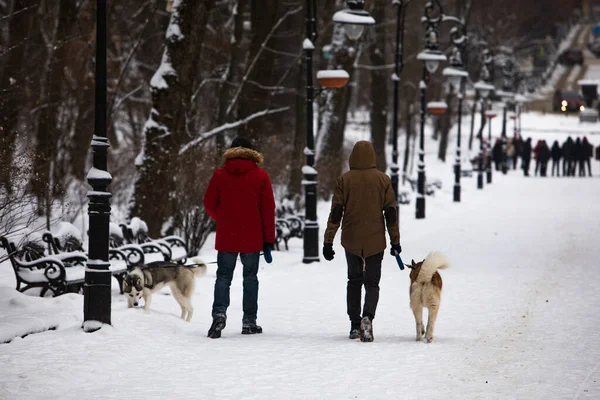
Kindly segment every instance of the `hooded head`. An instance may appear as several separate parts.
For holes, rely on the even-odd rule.
[[[253,149],[253,147],[251,141],[246,138],[242,137],[236,137],[232,142],[230,148],[243,147],[241,148]]]
[[[248,139],[241,137],[236,137],[233,141],[229,149],[224,153],[225,169],[232,174],[240,174],[256,168],[258,164],[262,163],[264,161],[262,154],[252,149],[252,144]]]
[[[376,168],[376,155],[372,144],[368,141],[360,141],[355,144],[349,159],[349,163],[350,169],[355,170]]]

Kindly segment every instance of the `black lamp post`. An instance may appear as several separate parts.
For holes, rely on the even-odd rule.
[[[456,89],[458,101],[458,117],[456,158],[454,167],[455,179],[453,194],[453,202],[460,202],[461,198],[461,187],[460,183],[461,175],[461,141],[462,119],[462,114],[464,90],[464,79],[468,77],[468,73],[465,71],[463,63],[463,52],[467,41],[466,28],[462,20],[452,18],[452,20],[460,24],[453,28],[450,32],[453,43],[452,53],[450,59],[450,67],[444,69],[443,73],[449,80],[450,90]]]
[[[497,115],[486,112],[487,104],[487,99],[494,90],[494,86],[490,83],[492,76],[490,69],[494,61],[488,48],[484,48],[481,53],[483,59],[479,82],[475,83],[476,98],[481,99],[481,126],[479,138],[479,159],[477,175],[477,189],[483,189],[483,174],[484,168],[487,172],[487,184],[492,183],[492,167],[490,154],[492,135],[492,119]],[[488,121],[488,129],[489,135],[486,149],[484,142],[483,130],[486,117]],[[484,164],[485,157],[485,166]]]
[[[416,203],[416,219],[425,219],[425,161],[424,138],[426,111],[426,92],[429,75],[437,70],[439,63],[446,60],[446,56],[439,51],[438,37],[437,28],[443,17],[443,10],[439,0],[436,0],[426,3],[424,16],[421,21],[426,24],[425,45],[425,50],[418,54],[417,59],[423,61],[424,65],[422,79],[419,84],[420,94],[420,139],[417,188],[418,192]],[[434,2],[439,11],[438,15],[434,17]]]
[[[492,138],[492,120],[498,115],[490,110],[486,112],[485,117],[488,121],[488,138],[486,152],[487,156],[486,165],[485,163],[487,185],[492,183],[492,161],[491,156],[492,142],[491,144]],[[483,131],[482,134],[483,136]]]
[[[88,182],[92,187],[92,191],[88,192],[89,202],[88,210],[89,220],[89,256],[85,273],[84,294],[84,318],[83,329],[88,332],[92,332],[100,328],[102,324],[111,324],[111,275],[108,262],[109,242],[110,201],[111,195],[107,189],[112,180],[111,176],[107,171],[107,150],[109,146],[106,134],[107,119],[106,115],[107,93],[107,13],[106,0],[96,0],[96,60],[95,83],[95,129],[91,146],[93,150],[93,166],[87,176]]]
[[[317,172],[314,167],[315,157],[313,106],[314,94],[313,71],[313,63],[314,43],[317,38],[317,30],[315,14],[316,10],[316,0],[306,0],[306,37],[303,43],[303,49],[305,53],[306,69],[306,146],[305,150],[306,164],[303,168],[304,179],[302,183],[305,189],[305,210],[304,241],[303,245],[304,249],[303,263],[319,262],[319,227],[317,217]],[[361,36],[365,25],[371,25],[375,22],[364,9],[364,0],[347,0],[348,9],[337,12],[333,18],[334,22],[344,24],[347,36],[352,40],[356,40]],[[322,86],[333,88],[343,87],[350,77],[343,69],[335,71],[319,71],[317,77]]]
[[[486,99],[487,99],[490,93],[494,88],[492,85],[488,84],[483,81],[479,81],[474,85],[477,95],[476,97],[480,99],[482,111],[481,110],[482,120],[482,125],[478,136],[480,144],[480,149],[478,159],[477,189],[483,189],[484,185],[483,172],[485,168],[484,163],[484,159],[485,149],[484,142],[483,125],[485,122]]]
[[[508,59],[503,67],[503,90],[500,95],[503,99],[503,111],[502,134],[502,173],[506,175],[508,170],[507,155],[507,115],[508,107],[512,106],[514,98],[513,88],[514,64]]]
[[[492,143],[492,120],[497,116],[491,112],[487,112],[487,104],[486,100],[495,89],[494,85],[491,84],[492,78],[492,68],[494,63],[494,59],[491,52],[488,48],[484,48],[481,53],[483,60],[480,77],[480,81],[475,84],[475,88],[482,98],[481,105],[481,135],[479,136],[480,144],[480,151],[483,146],[483,130],[486,117],[488,121],[488,136],[487,147],[485,150],[487,157],[485,167],[488,184],[492,183],[492,159],[491,155]],[[483,161],[480,157],[479,172],[477,176],[477,188],[483,189]]]
[[[392,135],[392,143],[393,147],[392,154],[391,177],[392,186],[395,194],[396,204],[398,201],[399,172],[398,157],[398,120],[399,98],[399,89],[400,77],[403,67],[403,53],[404,31],[406,12],[406,6],[413,0],[393,0],[392,4],[396,6],[396,35],[395,68],[392,76],[393,88],[393,106]]]

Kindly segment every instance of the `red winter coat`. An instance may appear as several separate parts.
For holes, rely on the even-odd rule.
[[[275,243],[275,205],[273,192],[269,176],[265,171],[258,167],[256,163],[262,163],[263,159],[262,154],[250,149],[238,147],[229,149],[224,154],[225,165],[215,171],[207,189],[204,199],[204,206],[208,213],[217,222],[216,250],[223,252],[251,253],[260,251],[263,247],[263,243]]]

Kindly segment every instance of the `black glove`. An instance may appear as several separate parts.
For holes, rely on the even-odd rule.
[[[390,254],[395,257],[401,253],[402,249],[400,245],[401,244],[391,244]]]
[[[273,244],[271,243],[264,242],[263,245],[263,255],[265,259],[266,262],[270,264],[272,261],[271,249],[273,248]]]
[[[333,260],[334,258],[335,253],[333,249],[333,244],[331,243],[325,243],[323,247],[323,255],[326,260],[329,261]]]
[[[270,251],[274,249],[274,244],[272,243],[264,242],[263,245],[263,252]]]

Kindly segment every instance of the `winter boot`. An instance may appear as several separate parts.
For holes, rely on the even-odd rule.
[[[362,318],[360,326],[360,338],[361,342],[372,342],[374,339],[373,332],[372,323],[371,319],[367,316]]]
[[[220,338],[221,336],[221,331],[225,328],[226,324],[226,319],[223,317],[217,317],[213,319],[213,322],[208,332],[208,337],[213,339]]]
[[[352,339],[359,339],[361,335],[360,332],[360,323],[354,324],[356,323],[352,323],[351,325],[351,329],[349,334],[349,338]]]
[[[242,331],[241,333],[245,335],[254,334],[258,334],[262,333],[262,327],[258,325],[254,322],[243,322]]]

